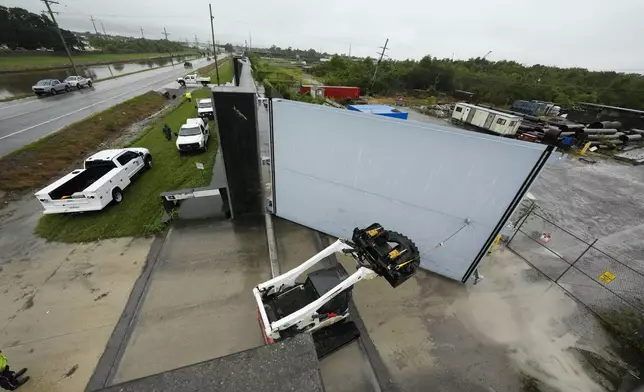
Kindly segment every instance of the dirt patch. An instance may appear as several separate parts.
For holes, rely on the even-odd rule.
[[[35,294],[34,294],[30,296],[29,296],[21,309],[21,311],[27,310],[33,307],[34,306],[34,302]]]
[[[68,126],[52,134],[6,156],[0,158],[0,188],[4,191],[22,191],[41,186],[65,169],[77,162],[78,157],[83,157],[94,151],[107,141],[114,140],[122,135],[123,129],[158,112],[167,102],[160,94],[148,92],[90,117]]]
[[[108,296],[109,294],[109,292],[105,292],[107,293],[103,293],[98,296],[94,299],[95,302],[100,300]]]
[[[68,378],[72,376],[78,369],[78,364],[76,364],[66,372],[63,376],[63,378]]]

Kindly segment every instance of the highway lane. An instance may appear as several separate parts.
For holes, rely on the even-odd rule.
[[[173,82],[176,78],[186,73],[182,63],[178,65],[156,69],[97,83],[90,89],[85,89],[43,98],[32,98],[0,104],[0,156],[3,156],[34,141],[58,130],[65,126],[83,119],[91,115],[151,90],[159,89],[169,84],[177,87]],[[192,61],[195,69],[210,63],[204,59]]]

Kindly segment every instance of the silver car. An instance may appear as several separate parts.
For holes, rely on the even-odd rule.
[[[84,86],[91,87],[92,87],[92,80],[88,78],[81,76],[70,76],[63,80],[71,86],[69,87],[80,89],[84,87]]]
[[[60,92],[65,91],[70,92],[71,88],[69,84],[70,83],[62,82],[56,79],[44,79],[36,83],[36,85],[32,86],[32,90],[35,94],[39,96],[48,94],[55,95]]]

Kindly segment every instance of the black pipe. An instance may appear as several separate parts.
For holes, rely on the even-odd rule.
[[[587,135],[587,140],[591,141],[608,140],[616,140],[620,138],[620,136],[624,136],[624,133],[620,132],[618,132],[614,134],[591,134]]]
[[[637,134],[627,135],[623,134],[619,136],[619,140],[626,143],[627,142],[642,140],[643,135],[641,134]]]
[[[617,129],[601,129],[586,128],[582,129],[576,131],[579,133],[592,134],[613,134],[617,133]]]
[[[621,129],[622,125],[621,122],[617,121],[602,121],[600,122],[594,122],[588,125],[588,128],[595,129]]]
[[[560,124],[556,126],[558,127],[564,132],[574,131],[578,129],[582,129],[586,127],[582,124]]]

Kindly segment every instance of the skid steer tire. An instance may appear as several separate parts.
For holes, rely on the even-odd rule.
[[[391,242],[398,243],[405,247],[410,249],[412,255],[419,254],[419,250],[413,241],[409,238],[400,233],[392,231],[386,231],[385,235],[387,242]],[[401,268],[401,272],[410,273],[418,267],[421,259],[417,258]],[[403,259],[399,261],[402,262],[407,260]],[[405,255],[401,256],[404,258]]]

